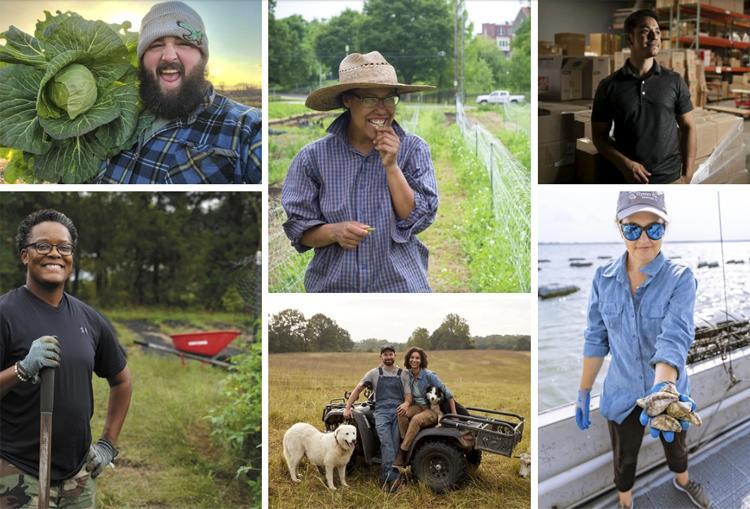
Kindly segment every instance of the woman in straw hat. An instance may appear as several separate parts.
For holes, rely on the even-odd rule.
[[[696,506],[706,508],[711,506],[710,496],[701,485],[689,477],[686,435],[690,422],[701,423],[691,412],[697,407],[689,396],[690,388],[686,366],[687,354],[694,337],[694,309],[697,282],[690,268],[671,261],[660,251],[669,220],[663,192],[624,191],[619,194],[616,217],[617,225],[624,242],[625,254],[596,270],[589,302],[583,354],[583,368],[576,406],[576,422],[581,431],[590,427],[590,391],[606,356],[612,354],[600,402],[600,415],[607,420],[613,451],[614,477],[620,508],[632,508],[638,455],[647,425],[653,437],[661,440],[669,468],[675,475],[672,483]],[[682,401],[686,408],[677,413],[658,404],[673,401]]]
[[[434,89],[430,86],[405,85],[398,82],[395,70],[377,51],[366,54],[353,53],[345,57],[339,68],[339,84],[312,91],[305,105],[320,112],[344,107],[345,111],[331,124],[325,137],[307,145],[294,158],[282,189],[282,204],[288,216],[283,228],[299,253],[314,248],[316,252],[305,274],[305,287],[308,292],[430,292],[427,276],[428,249],[415,237],[434,221],[438,205],[438,195],[429,148],[424,140],[403,130],[394,119],[400,94]]]

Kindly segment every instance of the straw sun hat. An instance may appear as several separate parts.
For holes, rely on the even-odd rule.
[[[394,67],[388,63],[379,52],[375,51],[365,54],[353,53],[346,56],[341,62],[339,68],[339,84],[326,87],[313,91],[307,98],[305,105],[313,110],[326,111],[343,107],[339,95],[348,90],[374,88],[394,88],[400,93],[407,93],[430,90],[436,87],[428,85],[411,85],[399,83]]]

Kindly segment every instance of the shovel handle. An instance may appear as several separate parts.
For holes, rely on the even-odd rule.
[[[51,368],[43,368],[40,373],[41,382],[40,393],[40,412],[47,413],[52,413],[53,409],[54,399],[55,369]]]
[[[55,372],[54,368],[43,368],[40,373],[41,382],[40,395],[40,439],[39,462],[39,483],[40,489],[38,501],[38,509],[49,509],[49,500],[51,477],[52,425],[52,413],[54,401],[54,394]]]

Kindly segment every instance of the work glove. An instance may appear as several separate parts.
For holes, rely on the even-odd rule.
[[[97,443],[90,446],[85,467],[90,474],[91,478],[96,478],[103,470],[107,465],[111,463],[118,454],[118,452],[110,441],[101,437],[97,442]]]
[[[584,430],[588,429],[590,425],[590,420],[589,416],[590,412],[590,389],[579,389],[576,404],[576,414],[575,412],[576,423],[580,430]]]
[[[57,338],[52,336],[42,336],[32,342],[29,352],[25,358],[19,362],[19,366],[23,373],[30,378],[35,378],[43,367],[50,367],[55,368],[59,366],[60,362],[60,346]]]
[[[647,411],[644,407],[639,417],[641,425],[650,427],[650,433],[653,438],[658,438],[661,433],[667,443],[673,442],[675,434],[673,431],[665,431],[649,426],[652,417],[648,415]],[[646,396],[662,391],[668,385],[675,385],[671,382],[659,382],[652,387]],[[678,398],[681,401],[689,401],[693,410],[695,409],[695,403],[686,395],[680,394]],[[689,422],[681,420],[680,423],[684,431],[689,427]]]

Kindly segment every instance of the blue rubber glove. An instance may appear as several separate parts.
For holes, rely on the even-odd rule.
[[[654,438],[658,438],[661,433],[667,443],[673,442],[675,434],[671,431],[663,431],[650,427],[650,435]],[[644,427],[649,425],[651,417],[647,414],[646,409],[643,409],[639,417],[639,421]],[[661,382],[654,385],[647,394],[648,395],[661,391],[669,382]],[[683,429],[687,429],[686,425],[690,425],[685,421],[680,421]]]
[[[588,429],[590,425],[590,390],[584,389],[579,389],[576,404],[576,411],[575,413],[576,423],[580,430],[584,430]]]

